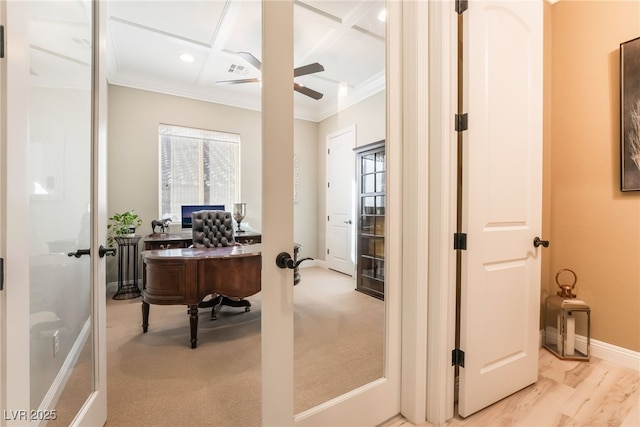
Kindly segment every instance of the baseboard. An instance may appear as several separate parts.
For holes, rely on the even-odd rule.
[[[118,289],[118,282],[110,282],[106,284],[106,289],[107,293],[116,293]],[[133,280],[129,280],[127,281],[123,281],[123,285],[126,285],[133,284]],[[142,279],[138,279],[137,283],[139,288],[141,288]]]
[[[80,332],[71,349],[48,391],[41,403],[39,407],[39,414],[56,408],[57,403],[63,391],[77,361],[90,334],[91,322],[91,318],[88,318]],[[33,420],[30,425],[35,426],[40,425],[41,421]]]
[[[117,282],[110,282],[106,284],[106,289],[107,293],[113,293],[117,292],[118,284]]]
[[[313,259],[313,260],[304,261],[304,262],[300,264],[299,268],[301,269],[313,267],[327,268],[326,265],[326,261],[322,260]]]
[[[636,371],[640,371],[640,352],[634,351],[596,340],[591,340],[591,355],[600,359],[608,361]]]
[[[636,371],[640,371],[640,352],[638,352],[617,346],[604,342],[593,339],[591,339],[591,356],[595,357],[602,360],[622,366]],[[586,347],[586,338],[584,337],[578,336],[576,340],[578,345],[582,344]],[[541,329],[539,336],[539,347],[542,348],[543,344],[544,331]]]

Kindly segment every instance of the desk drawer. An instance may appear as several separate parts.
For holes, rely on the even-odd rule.
[[[238,233],[234,235],[234,237],[237,243],[239,243],[243,245],[256,244],[261,243],[261,235],[243,235],[239,233]]]
[[[185,239],[183,240],[151,240],[145,241],[145,250],[175,249],[182,248],[188,248],[191,244],[191,239]]]

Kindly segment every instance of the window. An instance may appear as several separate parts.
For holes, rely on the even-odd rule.
[[[180,223],[181,215],[181,205],[186,204],[224,204],[227,210],[231,210],[233,204],[240,200],[240,136],[236,134],[161,124],[159,128],[160,160],[160,206],[161,218],[170,218],[173,223]]]

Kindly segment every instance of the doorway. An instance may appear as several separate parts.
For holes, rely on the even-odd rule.
[[[355,236],[354,213],[355,191],[356,187],[355,174],[354,150],[356,142],[356,130],[355,125],[331,134],[326,137],[326,168],[327,172],[326,201],[327,217],[326,240],[327,247],[326,256],[326,264],[329,268],[353,277],[355,258],[354,250]]]

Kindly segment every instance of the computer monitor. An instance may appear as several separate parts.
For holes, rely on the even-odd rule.
[[[225,205],[181,205],[181,222],[182,228],[192,228],[192,213],[197,211],[206,210],[218,210],[225,211]]]

